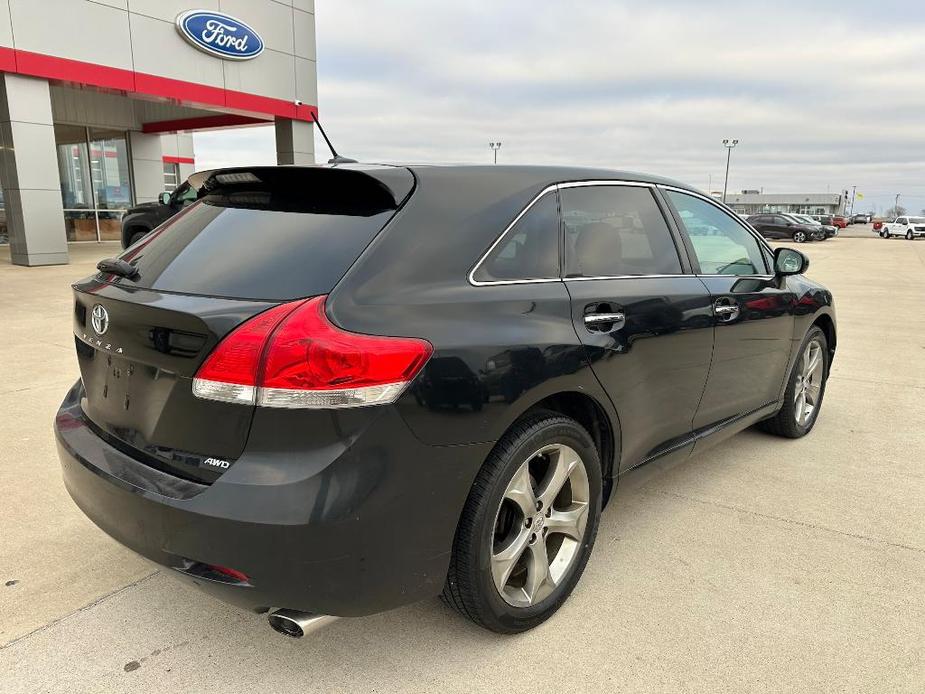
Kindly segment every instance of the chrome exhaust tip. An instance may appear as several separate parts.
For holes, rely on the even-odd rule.
[[[286,636],[294,638],[301,638],[311,632],[315,631],[336,620],[335,616],[317,614],[282,608],[270,612],[268,616],[268,622],[274,630]]]

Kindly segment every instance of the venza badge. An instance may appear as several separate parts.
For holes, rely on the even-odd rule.
[[[176,19],[176,25],[180,34],[197,49],[225,59],[246,60],[256,58],[264,49],[264,42],[257,32],[242,21],[223,13],[206,10],[192,10],[181,13]]]
[[[101,304],[96,304],[91,311],[91,324],[95,332],[99,335],[103,335],[107,330],[109,326],[109,316],[107,311]]]

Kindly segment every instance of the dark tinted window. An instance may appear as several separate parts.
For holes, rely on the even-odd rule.
[[[548,193],[530,207],[503,238],[490,252],[474,273],[474,279],[479,282],[513,280],[550,279],[559,277],[559,217],[556,193]]]
[[[374,179],[354,174],[331,175],[329,170],[276,170],[259,183],[208,184],[202,198],[150,234],[144,242],[126,251],[121,257],[137,266],[137,280],[117,279],[119,283],[166,291],[236,298],[283,300],[328,293],[394,213],[395,203]]]
[[[766,268],[760,244],[752,234],[732,216],[714,204],[694,196],[669,190],[668,195],[678,211],[695,251],[702,274],[750,275],[765,274]]]
[[[597,186],[565,188],[560,191],[563,223],[566,231],[567,276],[599,277],[654,274],[680,274],[682,269],[676,248],[665,220],[649,188],[633,186]]]
[[[175,195],[175,201],[183,207],[187,206],[197,199],[198,191],[187,182],[182,184]]]

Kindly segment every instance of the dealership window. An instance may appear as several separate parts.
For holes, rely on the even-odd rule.
[[[179,185],[180,181],[179,163],[164,162],[163,166],[164,180],[164,191],[173,193]]]
[[[74,241],[119,240],[121,231],[121,218],[132,203],[132,197],[127,140],[124,131],[91,128],[57,123],[54,127],[67,240]]]

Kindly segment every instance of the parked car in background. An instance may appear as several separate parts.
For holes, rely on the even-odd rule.
[[[872,228],[874,232],[881,233],[882,231],[882,227],[886,224],[895,221],[893,218],[884,220],[882,219],[874,219],[873,221]]]
[[[881,238],[890,238],[896,236],[904,237],[908,240],[913,240],[918,237],[925,237],[925,217],[909,216],[895,218],[895,221],[884,223],[881,228],[880,232]]]
[[[847,228],[848,223],[848,217],[841,215],[833,215],[831,224],[841,229]]]
[[[602,509],[622,474],[651,461],[678,462],[754,424],[782,438],[809,434],[820,412],[837,339],[832,293],[804,275],[810,261],[795,248],[772,248],[726,207],[681,183],[638,174],[564,167],[370,166],[264,167],[201,172],[201,199],[74,287],[70,303],[79,372],[54,421],[66,489],[83,512],[118,541],[204,591],[268,617],[274,629],[295,637],[337,616],[362,617],[442,594],[446,603],[482,627],[507,634],[531,629],[555,613],[578,583],[593,548]],[[626,590],[626,584],[595,581],[599,590]],[[595,609],[587,594],[576,609]]]
[[[799,222],[821,227],[825,234],[825,239],[836,237],[838,234],[838,228],[833,225],[825,225],[821,224],[811,217],[807,215],[797,214],[790,214],[787,216],[794,218]]]
[[[825,214],[820,215],[816,214],[814,215],[809,215],[812,219],[823,225],[834,226],[833,215]]]
[[[855,224],[866,224],[870,222],[871,217],[867,214],[855,214],[850,217],[850,223]]]
[[[763,213],[757,215],[753,215],[748,218],[748,222],[764,237],[768,239],[787,239],[799,243],[824,240],[826,236],[822,226],[798,221],[784,213]]]
[[[122,229],[121,240],[123,248],[131,246],[155,228],[172,217],[197,199],[198,192],[187,180],[172,192],[163,192],[157,202],[143,203],[129,209],[122,219]]]

